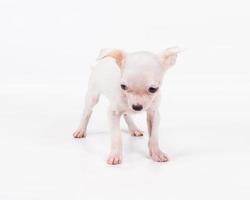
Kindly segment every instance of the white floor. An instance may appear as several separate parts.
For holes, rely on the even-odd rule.
[[[84,88],[75,88],[69,85],[65,86],[37,84],[31,85],[7,85],[1,90],[0,119],[1,123],[0,130],[0,199],[23,199],[27,200],[36,199],[91,199],[95,197],[101,199],[143,199],[147,198],[184,199],[250,199],[250,171],[250,139],[248,122],[249,117],[247,96],[230,98],[226,102],[227,95],[222,96],[218,95],[216,100],[198,95],[186,97],[185,101],[182,100],[185,94],[178,93],[178,88],[172,82],[167,91],[168,95],[163,96],[163,103],[161,107],[161,116],[160,141],[162,148],[170,155],[170,161],[166,163],[155,163],[149,158],[147,150],[147,134],[141,138],[132,138],[126,131],[126,126],[123,122],[124,136],[124,163],[119,166],[109,166],[105,163],[109,145],[109,135],[106,123],[106,101],[102,100],[96,108],[90,123],[87,139],[72,139],[72,133],[78,124],[83,104],[83,97],[76,91],[85,90]],[[146,130],[145,115],[135,117],[138,124],[142,129]],[[238,105],[238,108],[227,110],[232,105]]]
[[[79,0],[68,1],[52,0],[34,1],[28,0],[0,0],[0,200],[83,200],[102,199],[137,200],[141,199],[192,200],[250,200],[250,67],[249,50],[250,44],[249,1],[208,0],[175,1],[157,0],[138,1],[132,0],[121,1],[111,0],[102,1],[96,0],[87,1]],[[72,133],[78,125],[83,107],[83,99],[90,70],[90,66],[96,58],[101,48],[121,48],[128,52],[142,50],[151,51],[156,53],[175,45],[185,49],[178,58],[176,66],[168,72],[162,90],[160,141],[162,149],[170,156],[169,163],[155,163],[148,157],[145,115],[135,116],[138,126],[146,132],[142,138],[134,138],[128,135],[123,121],[124,160],[121,166],[108,166],[106,162],[110,139],[106,121],[107,102],[103,100],[98,104],[90,121],[87,139],[73,140]]]

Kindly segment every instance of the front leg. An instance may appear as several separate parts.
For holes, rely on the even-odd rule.
[[[150,155],[154,161],[160,162],[164,162],[168,161],[167,155],[161,151],[159,147],[158,136],[158,130],[160,118],[158,109],[154,110],[149,110],[147,113],[147,121],[149,136],[149,144],[148,142],[149,147],[149,151]]]
[[[107,163],[113,165],[120,164],[122,161],[122,141],[120,127],[120,120],[121,114],[116,112],[116,111],[109,110],[108,115],[109,122],[110,126],[111,138],[111,150],[107,160]]]

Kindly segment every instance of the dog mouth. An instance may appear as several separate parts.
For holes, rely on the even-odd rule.
[[[140,113],[144,111],[142,110],[138,110],[140,111],[135,110],[132,108],[129,109],[134,113]]]

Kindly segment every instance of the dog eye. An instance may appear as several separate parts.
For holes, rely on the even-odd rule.
[[[151,93],[155,93],[158,89],[158,88],[151,87],[147,90]]]
[[[128,88],[126,85],[122,84],[120,85],[123,90],[127,90]]]

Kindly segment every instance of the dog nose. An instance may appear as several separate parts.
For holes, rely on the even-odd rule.
[[[135,105],[132,105],[132,107],[135,111],[139,111],[143,109],[143,106],[139,104]]]

